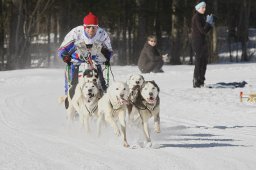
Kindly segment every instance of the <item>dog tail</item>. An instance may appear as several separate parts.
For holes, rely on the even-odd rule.
[[[64,103],[65,99],[66,101],[67,96],[66,95],[64,96],[60,96],[58,99],[58,103],[60,104]]]

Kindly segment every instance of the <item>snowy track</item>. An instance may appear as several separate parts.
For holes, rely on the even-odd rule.
[[[97,139],[94,128],[92,134],[87,135],[80,129],[78,121],[71,126],[67,124],[65,117],[65,111],[63,106],[57,103],[57,98],[63,94],[63,69],[41,69],[0,72],[0,165],[0,170],[15,170],[19,169],[34,170],[54,170],[58,169],[67,170],[95,170],[145,170],[192,170],[217,170],[248,170],[256,168],[256,105],[250,105],[239,102],[239,91],[249,92],[256,89],[255,64],[236,64],[226,65],[209,65],[206,76],[208,84],[221,82],[246,81],[252,85],[252,89],[248,86],[242,89],[192,89],[192,82],[193,66],[164,66],[164,74],[144,74],[145,80],[155,80],[160,87],[161,109],[161,134],[156,134],[151,130],[153,144],[160,147],[158,149],[150,148],[144,148],[130,149],[122,147],[120,138],[114,136],[112,128],[105,127],[102,136]],[[128,144],[139,146],[143,139],[142,131],[128,123],[127,132]],[[131,73],[139,73],[137,67],[130,66],[122,67],[114,66],[112,69],[116,80],[126,80]],[[152,119],[150,127],[152,130]]]

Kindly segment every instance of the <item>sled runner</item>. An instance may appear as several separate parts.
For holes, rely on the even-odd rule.
[[[252,103],[256,103],[256,93],[254,93],[244,94],[241,90],[240,95],[240,101],[243,102],[243,99],[246,99],[246,101]]]

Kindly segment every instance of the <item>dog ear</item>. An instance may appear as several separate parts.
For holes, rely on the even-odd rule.
[[[160,88],[159,87],[155,82],[154,80],[150,81],[157,89],[159,93],[160,92]]]
[[[98,89],[97,97],[98,99],[102,98],[102,97],[104,93],[102,89]]]
[[[144,80],[145,82],[144,76],[140,75],[144,83]]]
[[[95,68],[94,67],[93,71],[98,74],[98,70]]]
[[[87,76],[85,75],[90,75],[91,70],[90,69],[86,69],[85,71],[84,69],[83,77]]]
[[[97,88],[98,86],[97,82],[92,81],[93,85],[94,84]]]
[[[133,75],[130,75],[126,82],[129,86],[131,78]]]

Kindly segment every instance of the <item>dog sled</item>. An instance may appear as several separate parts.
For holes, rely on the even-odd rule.
[[[244,94],[241,90],[240,95],[240,102],[245,102],[245,101],[249,103],[251,103],[254,104],[252,103],[256,104],[256,92],[254,93],[252,93]]]
[[[80,42],[75,42],[76,48],[71,50],[69,53],[71,56],[75,51],[76,55],[76,59],[72,58],[71,62],[74,66],[73,75],[74,75],[72,80],[71,77],[71,66],[69,65],[66,66],[65,76],[69,87],[72,85],[76,84],[85,76],[89,77],[89,78],[94,76],[93,72],[94,73],[97,72],[97,78],[101,81],[106,80],[106,84],[108,87],[109,83],[109,76],[110,66],[106,65],[104,69],[100,66],[104,63],[99,61],[104,61],[105,58],[101,52],[101,48],[102,48],[101,44],[96,43],[92,44],[86,44],[86,43],[82,41]],[[103,75],[98,75],[101,74]]]

